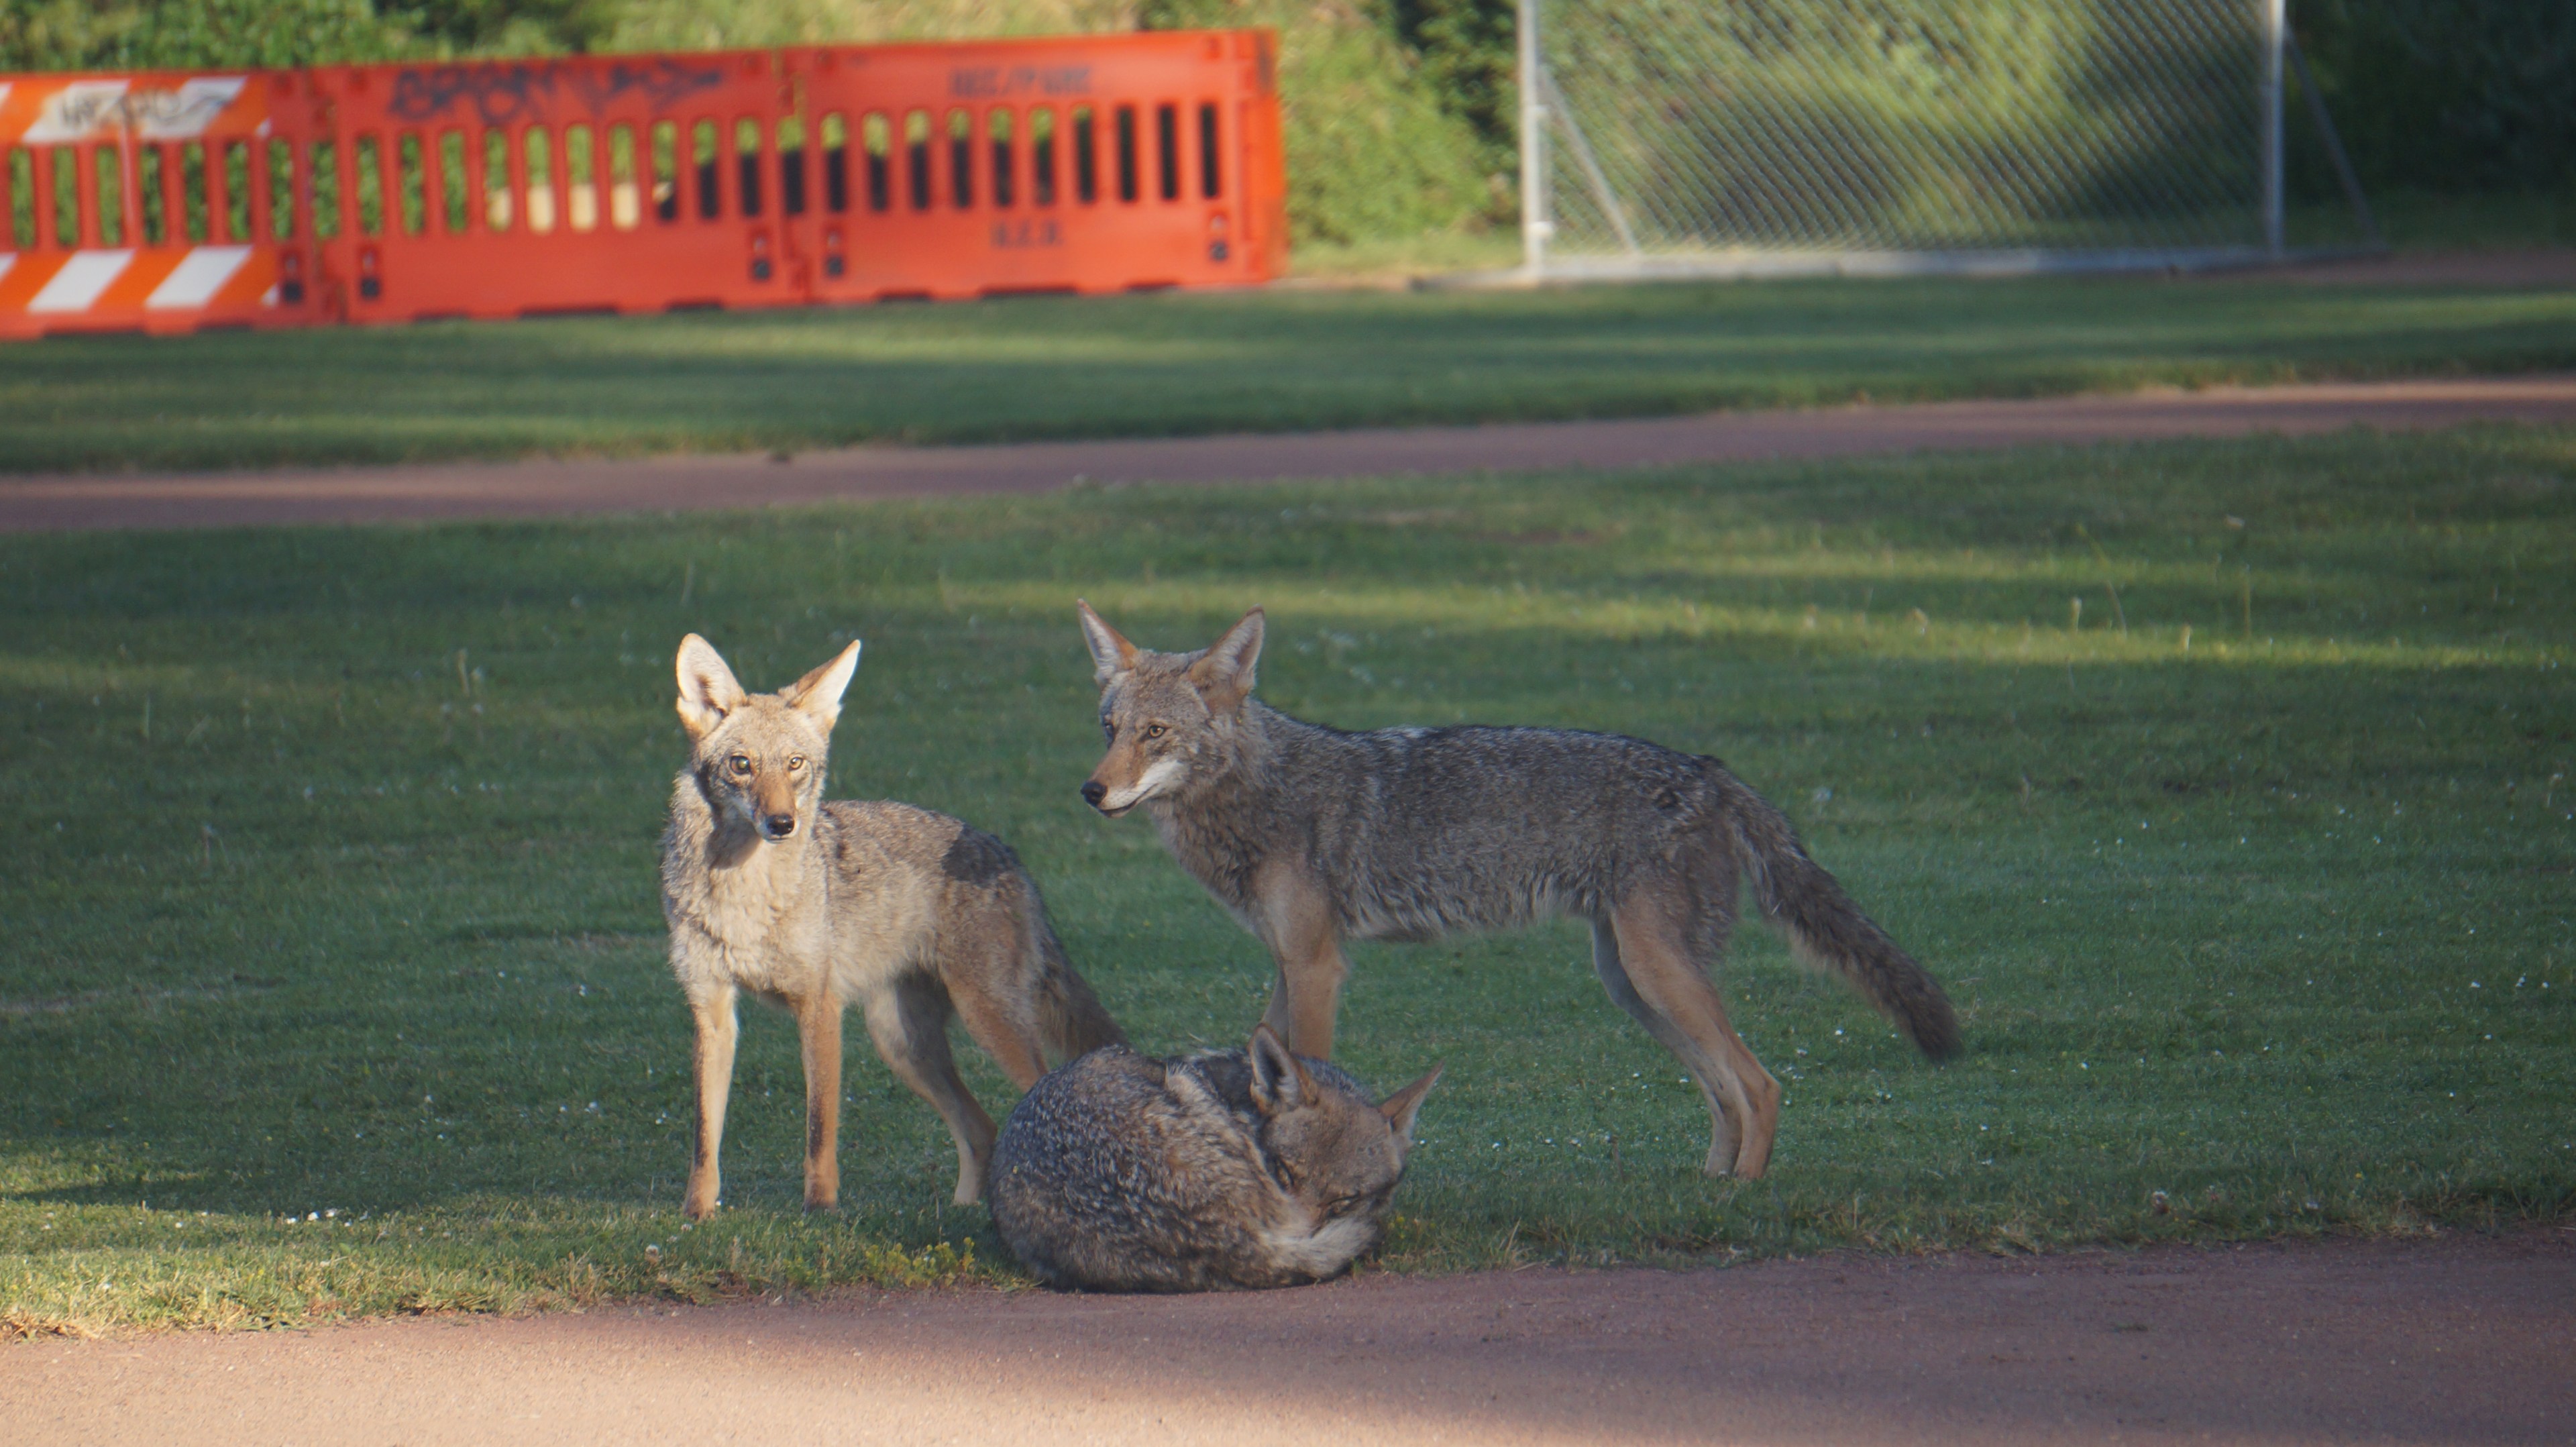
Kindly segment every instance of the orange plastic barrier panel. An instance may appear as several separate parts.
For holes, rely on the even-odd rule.
[[[1270,33],[1232,31],[456,64],[343,66],[256,74],[0,78],[0,338],[58,331],[520,315],[1251,283],[1276,277],[1286,264],[1285,185]]]
[[[1106,290],[1264,281],[1283,272],[1286,258],[1285,188],[1271,35],[1264,31],[1162,33],[1078,42],[923,45],[789,51],[786,66],[811,161],[784,160],[786,179],[813,166],[811,192],[790,188],[782,198],[799,222],[793,240],[798,264],[815,264],[814,294],[838,300],[912,293],[946,298],[1008,290]]]
[[[281,280],[282,241],[299,218],[291,147],[271,123],[272,75],[255,73],[0,76],[0,338],[97,329],[183,331],[211,324],[277,323],[301,318],[300,288]]]

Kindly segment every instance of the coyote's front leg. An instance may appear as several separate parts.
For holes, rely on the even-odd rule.
[[[695,1026],[693,1053],[697,1111],[694,1154],[684,1203],[685,1215],[702,1220],[717,1211],[720,1191],[719,1156],[738,1037],[735,988],[726,985],[691,1003]]]
[[[833,1209],[837,1203],[837,1129],[843,1055],[842,1032],[843,1003],[830,990],[791,1002],[799,1028],[807,1095],[807,1135],[805,1165],[805,1208],[810,1211]]]
[[[1278,973],[1263,1022],[1284,1039],[1293,1053],[1316,1059],[1330,1059],[1337,1015],[1339,990],[1350,969],[1340,949],[1329,893],[1303,869],[1290,866],[1273,866],[1259,875],[1257,895],[1262,936],[1274,955]]]

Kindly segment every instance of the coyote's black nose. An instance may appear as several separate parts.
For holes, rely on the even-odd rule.
[[[1086,782],[1081,786],[1080,793],[1085,802],[1097,809],[1108,792],[1106,786],[1095,780]]]
[[[796,828],[796,817],[791,813],[775,813],[763,817],[761,821],[763,832],[771,839],[783,839],[790,836]]]

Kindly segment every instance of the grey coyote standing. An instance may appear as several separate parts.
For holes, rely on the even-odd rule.
[[[1096,1051],[1042,1079],[1008,1115],[995,1150],[990,1206],[997,1228],[1018,1258],[1053,1287],[1116,1291],[1191,1291],[1292,1285],[1336,1276],[1381,1239],[1383,1215],[1401,1176],[1418,1108],[1440,1074],[1438,1068],[1378,1105],[1350,1075],[1319,1060],[1298,1060],[1267,1026],[1257,1027],[1247,1048],[1156,1061],[1120,1046]]]
[[[1353,734],[1292,719],[1251,698],[1265,620],[1257,607],[1208,649],[1183,655],[1140,651],[1082,602],[1079,612],[1096,667],[1108,752],[1081,792],[1111,818],[1142,805],[1175,858],[1272,951],[1278,971],[1265,1021],[1300,1055],[1330,1056],[1346,938],[1426,940],[1464,929],[1519,927],[1561,913],[1591,920],[1595,969],[1608,993],[1696,1076],[1713,1122],[1707,1173],[1761,1176],[1775,1140],[1780,1087],[1735,1033],[1706,970],[1719,961],[1735,920],[1739,875],[1750,875],[1760,907],[1804,960],[1841,976],[1897,1021],[1924,1053],[1938,1059],[1957,1048],[1954,1014],[1937,982],[1849,901],[1833,877],[1808,857],[1786,817],[1716,761],[1618,735],[1533,728],[1398,728]]]
[[[744,990],[786,1005],[798,1021],[807,1091],[805,1203],[812,1210],[835,1205],[843,1007],[857,1002],[880,1056],[948,1125],[959,1149],[958,1204],[974,1202],[983,1187],[995,1127],[957,1075],[945,1029],[953,1012],[1023,1091],[1043,1075],[1042,1044],[1066,1059],[1124,1038],[1062,954],[1036,889],[1006,845],[949,817],[894,802],[823,801],[829,737],[861,649],[858,642],[778,694],[748,695],[711,644],[691,633],[677,652],[678,712],[694,745],[689,765],[676,779],[662,856],[662,885],[673,967],[695,1017],[696,1143],[684,1207],[693,1218],[713,1213],[719,1200],[719,1154],[737,1038],[736,996]]]

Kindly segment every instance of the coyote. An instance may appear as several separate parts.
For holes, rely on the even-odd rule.
[[[1353,734],[1292,719],[1252,698],[1265,617],[1256,607],[1210,648],[1186,655],[1141,651],[1078,601],[1099,684],[1107,754],[1080,791],[1105,816],[1143,807],[1176,860],[1268,947],[1278,968],[1265,1022],[1302,1055],[1330,1056],[1346,937],[1422,941],[1465,929],[1520,927],[1560,913],[1592,922],[1594,966],[1609,995],[1695,1075],[1713,1123],[1706,1173],[1758,1177],[1768,1167],[1781,1090],[1733,1030],[1707,970],[1719,960],[1735,921],[1739,875],[1750,874],[1759,906],[1805,961],[1842,976],[1894,1019],[1930,1058],[1956,1050],[1956,1020],[1939,984],[1849,901],[1833,877],[1808,857],[1787,818],[1718,762],[1624,736],[1535,728],[1398,728]]]
[[[1006,845],[949,817],[896,802],[823,801],[829,738],[862,646],[857,643],[778,694],[748,695],[712,645],[690,633],[677,651],[678,711],[694,746],[689,766],[676,777],[660,872],[673,967],[695,1018],[696,1141],[685,1211],[701,1219],[718,1208],[720,1147],[737,1038],[736,997],[743,989],[789,1007],[798,1022],[807,1092],[805,1205],[812,1210],[836,1205],[843,1006],[858,1003],[881,1059],[949,1125],[958,1149],[957,1204],[976,1201],[984,1182],[995,1127],[958,1077],[945,1030],[953,1012],[1023,1091],[1043,1075],[1042,1044],[1066,1060],[1124,1037],[1065,959],[1036,888]]]
[[[1381,1220],[1401,1176],[1419,1106],[1440,1075],[1439,1067],[1379,1104],[1348,1073],[1319,1060],[1299,1060],[1266,1025],[1255,1028],[1248,1047],[1157,1061],[1118,1046],[1093,1052],[1045,1077],[1011,1110],[995,1148],[990,1206],[997,1229],[1016,1256],[1050,1286],[1108,1291],[1190,1291],[1287,1286],[1336,1276],[1383,1237]]]

